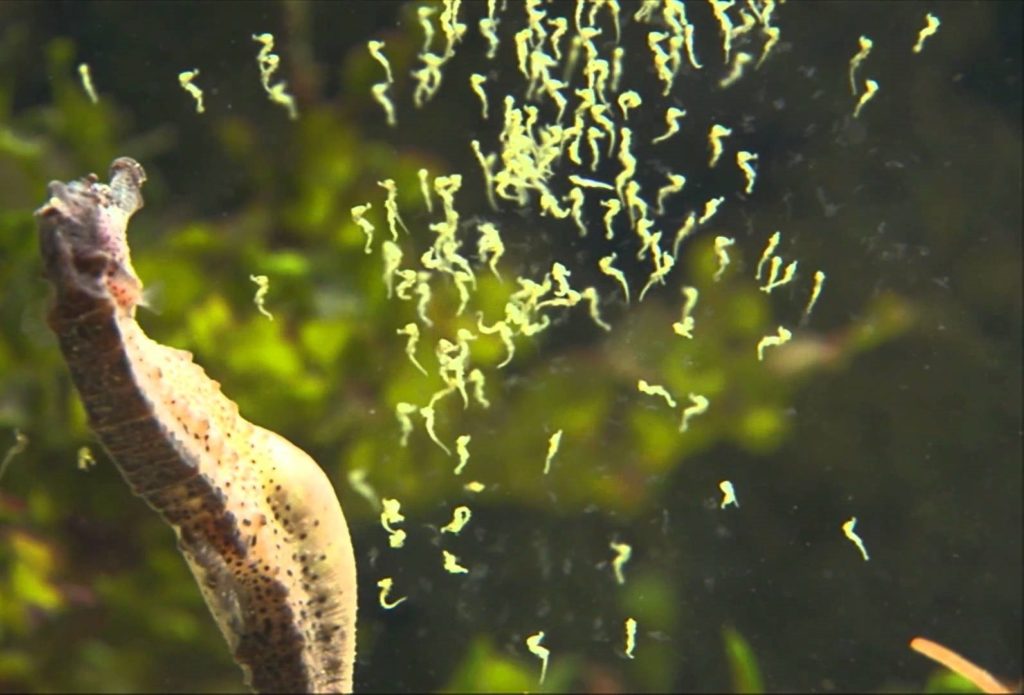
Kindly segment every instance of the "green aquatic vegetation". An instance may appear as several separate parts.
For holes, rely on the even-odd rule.
[[[758,69],[764,38],[735,39],[731,53],[752,52],[742,77],[724,89],[719,21],[707,4],[687,6],[705,73],[691,67],[684,47],[672,94],[680,132],[652,145],[667,130],[664,84],[642,25],[622,2],[623,81],[644,101],[625,117],[615,101],[603,115],[618,126],[579,138],[579,175],[615,188],[623,122],[632,130],[638,194],[654,218],[668,174],[687,174],[686,186],[664,199],[658,247],[674,257],[665,285],[651,281],[655,255],[635,259],[649,241],[629,225],[630,206],[605,189],[570,183],[567,152],[549,185],[552,212],[539,213],[540,193],[524,204],[489,191],[471,141],[498,155],[507,93],[523,108],[530,77],[519,72],[516,36],[530,26],[525,4],[497,16],[495,61],[480,29],[488,7],[464,2],[459,17],[468,27],[442,67],[443,81],[420,111],[412,72],[427,65],[419,12],[427,4],[343,13],[326,5],[266,5],[264,26],[243,26],[227,9],[200,31],[172,12],[156,23],[193,37],[158,61],[143,47],[163,41],[100,41],[83,29],[45,27],[26,9],[6,26],[25,27],[26,38],[4,33],[4,124],[0,130],[0,432],[22,429],[34,444],[9,464],[0,487],[2,523],[45,540],[57,562],[59,603],[27,623],[18,645],[0,638],[0,684],[14,689],[237,689],[239,681],[170,540],[115,479],[88,432],[41,320],[46,296],[39,279],[30,214],[49,181],[102,170],[120,153],[147,164],[151,193],[133,238],[138,273],[155,289],[140,319],[160,342],[191,351],[249,417],[295,439],[323,465],[350,514],[363,573],[356,687],[452,690],[537,688],[538,662],[524,646],[542,629],[551,654],[545,689],[727,688],[732,674],[720,625],[734,624],[763,666],[766,689],[844,687],[925,681],[905,656],[907,632],[932,619],[981,632],[959,607],[936,619],[933,603],[957,595],[982,607],[990,637],[978,637],[996,672],[1012,672],[1019,631],[994,616],[1019,615],[1019,601],[996,578],[973,590],[978,567],[1003,566],[1015,439],[1006,437],[1020,399],[984,389],[1015,382],[1011,350],[1019,330],[1013,215],[1001,185],[1016,180],[998,153],[1019,143],[969,66],[995,53],[977,37],[995,31],[1009,10],[928,7],[944,21],[913,54],[926,8],[854,10],[837,4],[828,23],[787,2],[774,11],[781,38]],[[389,297],[379,243],[390,239],[385,192],[377,183],[392,178],[409,235],[398,229],[402,270],[421,269],[430,249],[458,268],[430,225],[446,222],[441,198],[427,211],[418,173],[461,176],[456,237],[477,281],[461,315],[455,272],[434,271],[422,322],[416,283],[408,301]],[[499,334],[481,335],[476,312],[498,322],[523,276],[541,284],[556,261],[571,271],[552,327],[515,337],[512,359]],[[433,442],[417,409],[407,447],[401,446],[398,403],[422,407],[448,386],[438,371],[439,340],[472,330],[466,376],[476,367],[484,377],[489,409],[455,391],[436,401]],[[298,103],[298,120],[267,99],[251,34],[272,30],[281,66],[268,82],[285,81]],[[534,132],[559,110],[546,88],[567,98],[563,127],[573,127],[587,44],[577,43],[575,84],[536,81],[541,113]],[[399,498],[409,537],[401,550],[390,548],[372,502]],[[866,34],[874,48],[856,69],[882,87],[852,120],[863,89],[850,93],[850,60]],[[754,277],[768,238],[780,229],[778,282],[798,259],[793,281],[768,292],[770,257],[761,278]],[[379,40],[393,74],[391,127],[371,88],[387,78],[366,41]],[[718,194],[731,196],[675,252],[671,244],[692,209],[698,219]],[[504,253],[494,266],[478,256],[480,222],[499,228]],[[529,5],[566,22],[561,59],[567,61],[577,32],[573,6]],[[699,289],[692,339],[672,330],[682,320],[682,285]],[[431,52],[443,57],[456,25],[434,8]],[[614,68],[612,10],[605,3],[594,17],[604,34],[594,40]],[[620,589],[607,546],[614,538],[636,549]],[[865,564],[839,530],[855,514],[872,560]],[[180,70],[198,66],[205,113],[177,83]],[[351,217],[352,206],[373,202],[374,249]],[[392,577],[395,597],[409,597],[390,612],[378,607],[376,579]],[[257,311],[251,274],[269,277],[270,322]],[[713,170],[709,168],[711,123],[733,129]],[[461,503],[474,511],[458,538],[438,532]],[[757,359],[757,342],[784,324],[794,336]],[[595,287],[606,332],[572,293]],[[420,327],[417,355],[424,376],[406,355],[407,337],[396,332],[412,322]],[[623,619],[638,620],[636,659],[624,658]],[[603,240],[606,197],[621,204],[613,240]],[[720,510],[722,480],[734,481],[742,508]],[[584,191],[582,238],[567,197],[574,185]],[[690,393],[711,402],[679,433]],[[639,379],[665,387],[673,407],[636,390]],[[631,296],[598,263],[614,252]],[[738,150],[757,154],[755,186],[735,159]],[[348,474],[361,470],[377,498],[354,494]],[[93,105],[76,67],[87,61],[100,101]],[[469,436],[472,456],[458,477],[457,437]],[[828,273],[815,307],[803,320],[819,267]],[[75,452],[92,444],[98,465],[78,471]],[[547,476],[542,473],[551,435],[564,434]],[[714,237],[735,239],[719,272]],[[444,573],[442,547],[470,571]],[[486,120],[470,75],[485,75]],[[736,27],[744,26],[740,4],[725,12]],[[925,548],[943,547],[941,574]],[[12,576],[14,560],[0,560],[0,577]],[[974,471],[972,480],[953,483],[957,469]]]

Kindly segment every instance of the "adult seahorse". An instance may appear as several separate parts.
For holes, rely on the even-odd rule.
[[[99,182],[95,174],[71,183],[50,182],[49,199],[36,213],[44,273],[56,289],[56,300],[48,317],[96,434],[135,493],[145,499],[175,530],[180,548],[248,684],[257,691],[318,692],[351,691],[356,634],[356,576],[354,556],[346,522],[327,476],[307,454],[280,436],[243,419],[234,404],[191,358],[190,353],[158,344],[146,336],[134,318],[143,287],[132,266],[126,236],[128,218],[142,206],[143,168],[131,158],[119,158],[111,164],[110,185]]]

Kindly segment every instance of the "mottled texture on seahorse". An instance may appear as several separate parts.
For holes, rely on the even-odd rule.
[[[146,174],[136,161],[122,157],[111,164],[111,183],[103,185],[94,174],[71,183],[50,182],[49,199],[36,213],[45,273],[56,289],[56,300],[48,318],[89,416],[89,422],[134,492],[145,499],[176,531],[179,546],[250,687],[262,692],[332,692],[351,691],[356,632],[356,571],[350,537],[342,511],[328,478],[307,454],[278,435],[248,422],[187,352],[160,345],[146,336],[134,318],[143,287],[132,266],[126,236],[127,221],[142,205],[140,190]]]

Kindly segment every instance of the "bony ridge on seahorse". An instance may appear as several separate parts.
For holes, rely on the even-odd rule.
[[[109,185],[99,182],[95,174],[70,183],[50,182],[47,202],[35,212],[45,275],[54,286],[56,298],[48,317],[94,430],[134,493],[144,498],[176,532],[180,549],[249,686],[260,692],[351,692],[356,636],[356,573],[354,555],[345,517],[327,476],[307,454],[281,436],[243,420],[237,407],[186,353],[149,339],[134,318],[143,287],[131,263],[126,231],[129,219],[142,205],[143,167],[124,156],[112,162]]]

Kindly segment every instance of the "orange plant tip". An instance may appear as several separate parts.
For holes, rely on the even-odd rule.
[[[916,637],[909,642],[912,649],[965,678],[985,693],[1004,694],[1013,692],[1010,688],[999,681],[988,672],[952,650],[937,643],[922,637]]]

